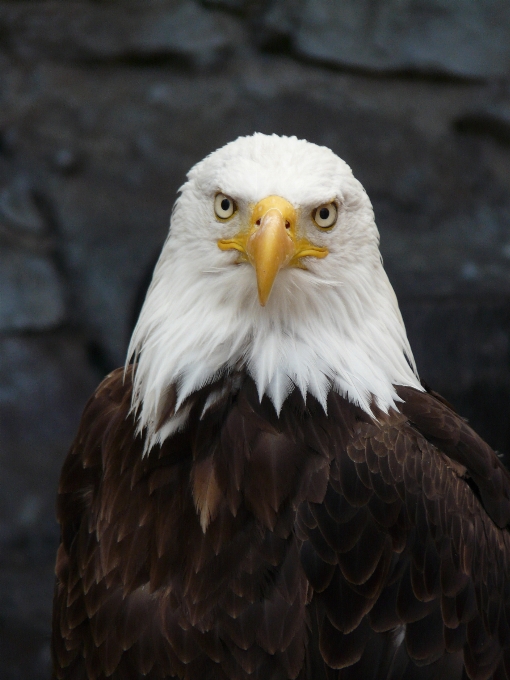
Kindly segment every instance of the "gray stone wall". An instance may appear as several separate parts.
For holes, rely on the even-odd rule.
[[[510,5],[504,0],[206,0],[118,0],[0,0],[0,677],[5,680],[49,678],[49,621],[54,553],[58,538],[53,506],[59,470],[87,398],[104,373],[123,362],[128,338],[156,257],[167,232],[170,209],[188,168],[210,151],[241,134],[258,131],[293,134],[330,147],[349,163],[373,199],[386,268],[397,292],[421,374],[437,390],[443,392],[497,449],[510,452],[510,22]]]

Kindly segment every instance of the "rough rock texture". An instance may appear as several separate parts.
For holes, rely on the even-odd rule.
[[[451,399],[493,446],[510,451],[510,52],[510,13],[504,0],[476,2],[332,2],[321,0],[93,1],[0,1],[0,480],[0,678],[47,678],[49,614],[56,530],[52,512],[58,472],[85,400],[104,373],[123,362],[128,338],[166,231],[172,203],[190,165],[235,136],[256,131],[294,134],[328,146],[347,160],[373,200],[386,268],[398,294],[422,378]]]
[[[2,678],[48,678],[50,607],[55,546],[58,540],[58,532],[54,519],[54,501],[55,485],[64,456],[78,423],[80,413],[100,374],[90,369],[82,337],[68,331],[60,331],[17,336],[11,334],[0,337],[0,469],[1,479],[0,512],[0,673]]]
[[[5,40],[10,52],[24,59],[49,58],[90,61],[120,59],[152,59],[163,56],[174,56],[202,66],[213,63],[230,44],[228,22],[225,18],[209,13],[190,0],[139,2],[125,2],[121,11],[118,5],[107,3],[49,1],[35,4],[30,0],[24,2],[4,3],[0,10],[0,26],[3,30]]]
[[[296,53],[312,59],[347,67],[384,72],[415,72],[473,78],[506,77],[510,67],[510,7],[505,0],[485,0],[478,2],[458,0],[348,0],[341,2],[325,0],[277,0],[264,15],[264,25],[270,36],[284,35],[289,38]]]

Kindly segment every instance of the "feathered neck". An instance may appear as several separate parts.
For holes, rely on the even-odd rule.
[[[279,274],[267,306],[263,308],[258,303],[254,269],[247,264],[203,270],[199,267],[191,267],[180,246],[169,238],[165,245],[128,351],[128,361],[133,358],[137,361],[132,406],[137,415],[139,431],[147,429],[146,452],[185,425],[190,408],[186,401],[194,392],[224,375],[245,369],[255,382],[260,396],[268,395],[278,413],[291,390],[299,389],[303,396],[310,392],[326,409],[328,391],[337,391],[371,415],[371,400],[385,413],[399,401],[393,385],[408,385],[422,390],[395,295],[378,258],[368,266],[354,266],[337,281],[323,280],[314,272],[295,269],[283,270]],[[170,389],[175,391],[176,399],[172,416],[161,424],[161,414]]]

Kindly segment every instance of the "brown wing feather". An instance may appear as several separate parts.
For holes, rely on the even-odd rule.
[[[191,398],[190,425],[143,458],[143,437],[135,436],[135,423],[130,413],[132,374],[115,371],[102,384],[86,408],[78,434],[63,468],[57,504],[63,539],[58,554],[53,629],[54,677],[70,680],[164,678],[206,679],[415,680],[444,679],[510,680],[510,642],[509,533],[509,476],[489,447],[447,406],[433,395],[399,387],[403,411],[373,420],[338,395],[330,394],[327,417],[316,401],[291,394],[278,418],[268,399],[259,400],[253,382],[245,376],[226,378],[224,384],[208,386]],[[175,395],[170,389],[162,420],[173,413]],[[219,396],[203,415],[204,404],[213,389]]]
[[[398,387],[402,399],[401,414],[380,415],[379,422],[358,422],[346,447],[336,440],[334,417],[329,420],[330,448],[337,452],[332,464],[328,487],[323,504],[304,503],[299,511],[298,524],[305,540],[300,556],[306,575],[316,590],[311,607],[318,622],[321,655],[331,670],[327,678],[375,680],[441,678],[482,680],[510,678],[510,587],[510,535],[506,529],[510,491],[510,477],[494,453],[449,406],[432,395]],[[332,395],[330,399],[337,401],[337,411],[343,407],[341,397]]]
[[[220,680],[306,678],[307,671],[308,617],[306,608],[311,592],[298,556],[302,542],[295,533],[296,510],[304,500],[323,501],[329,474],[329,455],[324,448],[326,417],[317,405],[307,410],[299,394],[289,400],[289,407],[279,419],[268,399],[260,402],[251,379],[236,379],[237,390],[225,389],[231,383],[210,386],[192,397],[189,427],[143,457],[143,437],[135,435],[135,421],[130,413],[132,374],[116,371],[108,377],[89,401],[74,444],[63,467],[58,498],[58,516],[62,529],[62,542],[59,550],[53,624],[54,677],[69,679],[179,678]],[[213,389],[221,396],[201,419],[205,401]],[[171,389],[165,413],[172,414],[174,397]]]
[[[487,513],[500,528],[510,525],[510,475],[492,450],[446,402],[433,392],[420,392],[412,388],[399,386],[396,391],[404,401],[400,409],[418,431],[453,461],[457,462],[466,469],[466,479],[473,482]]]

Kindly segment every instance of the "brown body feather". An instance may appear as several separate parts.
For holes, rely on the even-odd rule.
[[[266,397],[260,402],[251,379],[236,375],[235,389],[218,391],[219,399],[200,417],[213,385],[194,395],[188,426],[143,457],[143,437],[137,436],[131,408],[131,368],[124,381],[121,369],[106,378],[85,409],[79,432],[62,470],[58,502],[62,539],[57,558],[52,647],[55,678],[70,680],[185,678],[189,680],[294,679],[327,680],[416,680],[437,679],[510,680],[510,477],[493,452],[451,409],[432,394],[400,387],[401,411],[373,419],[335,393],[330,393],[327,416],[313,398],[304,403],[297,390],[286,400],[279,418]]]

